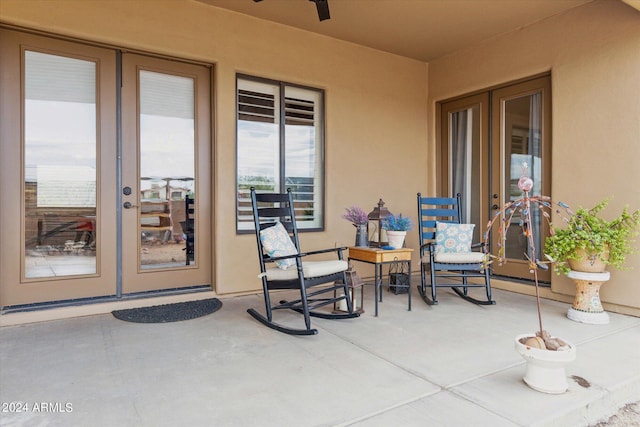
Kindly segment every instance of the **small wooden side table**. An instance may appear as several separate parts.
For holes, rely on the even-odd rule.
[[[381,286],[389,286],[389,284],[382,284],[383,270],[385,264],[399,263],[407,263],[409,279],[411,276],[411,258],[413,249],[406,248],[386,250],[379,248],[357,247],[348,247],[348,260],[374,264],[375,270],[375,277],[374,281],[375,289],[375,316],[378,316],[378,301],[382,302],[382,297]],[[408,310],[411,311],[411,287],[409,283],[407,291],[408,299]]]

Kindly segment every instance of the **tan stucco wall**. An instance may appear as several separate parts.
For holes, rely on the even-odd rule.
[[[354,244],[356,230],[340,217],[345,206],[358,205],[369,212],[382,197],[392,212],[415,215],[415,193],[424,190],[426,156],[427,86],[427,65],[421,62],[381,52],[204,5],[191,0],[139,0],[117,1],[1,0],[0,18],[3,22],[109,44],[203,61],[215,64],[215,130],[214,169],[215,225],[213,271],[215,289],[220,295],[260,289],[255,239],[253,235],[235,235],[235,73],[239,72],[326,89],[326,232],[305,234],[301,237],[303,250]],[[416,247],[415,231],[408,239],[409,247]]]
[[[613,215],[625,204],[640,208],[640,78],[640,12],[619,1],[600,0],[426,64],[207,6],[190,0],[119,1],[1,0],[0,21],[84,39],[215,63],[215,129],[214,170],[215,224],[213,269],[215,290],[221,295],[258,289],[254,236],[235,234],[235,131],[234,78],[237,71],[326,89],[326,215],[326,232],[304,234],[303,246],[308,249],[352,243],[355,229],[339,217],[344,207],[357,204],[369,212],[381,196],[393,212],[415,215],[415,192],[433,193],[437,179],[435,159],[435,103],[442,100],[551,70],[553,90],[553,135],[552,174],[554,199],[589,207],[608,195],[614,197],[607,212]],[[630,271],[613,271],[611,281],[602,288],[602,298],[607,309],[640,315],[640,254],[629,258]],[[564,277],[554,277],[551,298],[571,301],[574,285]],[[415,232],[409,234],[407,246],[416,248]]]
[[[613,197],[605,213],[611,217],[617,215],[625,204],[634,209],[640,208],[640,41],[640,12],[621,2],[605,0],[598,0],[584,6],[436,60],[429,63],[429,117],[435,117],[435,102],[550,70],[552,77],[552,197],[574,206],[591,207],[605,197]],[[602,287],[601,297],[606,309],[640,315],[640,253],[628,258],[629,271],[611,271],[611,281]],[[553,276],[551,297],[570,301],[574,291],[574,284],[564,277]],[[428,121],[429,156],[435,153],[435,122]]]

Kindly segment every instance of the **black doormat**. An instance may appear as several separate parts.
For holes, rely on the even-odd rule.
[[[164,323],[180,321],[192,319],[204,316],[213,313],[222,307],[221,301],[216,298],[184,302],[147,307],[119,310],[112,311],[113,316],[124,321],[140,323]]]

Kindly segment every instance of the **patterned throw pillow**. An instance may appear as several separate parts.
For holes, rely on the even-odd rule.
[[[269,227],[260,231],[260,239],[265,250],[270,257],[276,257],[296,254],[298,252],[289,235],[284,227],[281,223],[277,223],[275,226]],[[276,261],[277,266],[282,269],[286,269],[296,264],[295,258],[290,258]]]
[[[467,253],[471,251],[471,245],[475,224],[459,224],[440,222],[436,222],[436,253]]]

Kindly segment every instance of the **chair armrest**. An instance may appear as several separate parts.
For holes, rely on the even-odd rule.
[[[341,253],[342,251],[347,249],[347,247],[337,247],[335,248],[330,248],[326,249],[316,250],[305,252],[300,253],[300,256],[306,256],[319,254],[333,252],[337,252]]]
[[[422,250],[426,249],[430,251],[432,250],[432,248],[436,246],[436,243],[434,242],[428,242],[426,243],[425,243],[420,246],[420,250],[422,251]]]
[[[320,254],[324,253],[337,252],[341,255],[341,252],[347,248],[345,247],[338,247],[334,248],[331,248],[306,252],[304,252],[288,255],[275,257],[271,257],[265,256],[264,261],[267,262],[274,262],[280,260],[292,258],[301,258],[312,255]]]
[[[305,255],[301,253],[297,253],[295,254],[287,255],[275,257],[270,257],[267,255],[264,256],[264,261],[267,262],[274,262],[280,260],[292,258],[296,258],[304,256]]]
[[[471,249],[480,248],[484,249],[487,245],[486,246],[486,242],[480,242],[471,245]]]

